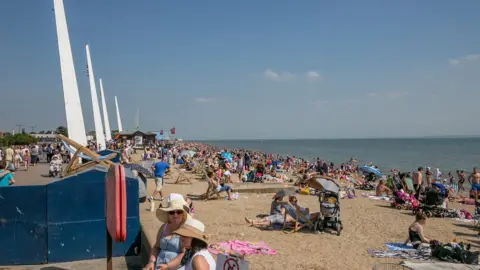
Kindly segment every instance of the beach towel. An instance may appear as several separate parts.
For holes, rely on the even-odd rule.
[[[478,269],[478,267],[471,265],[442,262],[413,262],[405,261],[400,264],[412,268],[410,269],[419,270],[440,270],[444,269],[453,270],[471,270]]]
[[[253,242],[238,240],[234,240],[232,241],[222,242],[214,244],[209,245],[208,249],[211,253],[215,255],[222,254],[245,255],[275,255],[277,252],[269,247],[266,243],[262,242]]]
[[[431,252],[430,248],[424,248],[426,249],[412,250],[379,250],[367,249],[367,251],[372,257],[381,258],[386,258],[401,259],[410,260],[425,261],[430,259]]]
[[[410,178],[405,178],[405,182],[409,191],[415,191],[413,184],[413,180]]]
[[[389,242],[390,243],[385,243],[385,247],[390,251],[410,251],[415,250],[412,245],[407,245],[403,243],[399,243]]]
[[[377,196],[365,193],[360,194],[364,197],[375,200],[384,200],[388,201],[392,199],[391,198],[386,196]]]
[[[474,221],[473,219],[459,218],[452,218],[456,221],[470,223],[470,222],[474,222]]]

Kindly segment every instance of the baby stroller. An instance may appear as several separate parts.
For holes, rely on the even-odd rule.
[[[444,202],[448,195],[448,191],[444,185],[437,183],[433,183],[432,188],[428,188],[425,193],[425,198],[421,205],[419,210],[424,212],[429,217],[445,217],[449,216],[449,211],[444,208]]]
[[[61,156],[59,155],[53,155],[50,163],[49,170],[49,177],[56,177],[60,175],[62,170],[62,165],[63,161]]]
[[[322,231],[326,228],[331,228],[335,230],[338,236],[344,228],[340,219],[340,195],[339,197],[340,187],[334,180],[326,178],[311,178],[308,182],[309,186],[319,191],[318,194],[320,206],[320,213],[319,217],[315,223],[314,230],[317,231]]]
[[[418,208],[419,207],[419,203],[415,198],[413,194],[408,194],[406,193],[402,190],[395,190],[393,194],[393,201],[391,204],[392,207],[397,209],[412,210],[412,211]]]
[[[416,209],[419,207],[419,203],[414,196],[414,194],[409,194],[404,191],[402,187],[401,180],[397,177],[393,177],[392,179],[392,183],[391,187],[393,192],[393,200],[391,204],[392,207],[397,209],[412,210]]]

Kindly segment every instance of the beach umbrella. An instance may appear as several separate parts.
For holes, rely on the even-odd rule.
[[[131,164],[123,164],[124,168],[127,168],[131,170],[135,170],[139,173],[143,174],[144,176],[148,178],[152,178],[154,176],[152,170],[149,168],[147,168],[139,164],[135,164],[133,163]]]
[[[292,190],[287,190],[283,189],[283,190],[278,191],[274,196],[273,198],[277,198],[289,196],[294,196],[295,194],[296,193]]]
[[[230,153],[226,152],[222,152],[221,155],[221,157],[225,159],[230,163],[232,163],[233,159],[232,155]]]
[[[363,172],[372,173],[379,177],[382,177],[382,175],[376,168],[368,166],[362,166],[358,169]]]
[[[192,150],[185,150],[181,152],[181,156],[187,156],[192,157],[194,156],[196,152]]]

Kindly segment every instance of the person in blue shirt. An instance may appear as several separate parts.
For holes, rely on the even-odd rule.
[[[9,171],[5,169],[6,167],[6,163],[2,162],[0,164],[0,187],[8,187],[9,185],[13,185],[15,182],[13,176],[13,174]]]
[[[157,194],[161,195],[160,196],[160,201],[163,201],[162,187],[164,183],[163,180],[165,174],[170,168],[169,164],[165,162],[161,161],[156,163],[152,164],[152,169],[154,172],[156,188],[152,195],[152,196],[149,197],[149,201],[155,200],[154,199]]]

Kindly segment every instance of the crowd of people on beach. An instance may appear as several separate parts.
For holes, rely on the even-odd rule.
[[[157,141],[145,146],[143,150],[134,149],[131,141],[112,141],[107,144],[107,148],[120,151],[120,162],[126,164],[138,161],[132,159],[132,153],[140,152],[142,161],[151,172],[155,180],[155,191],[147,198],[150,202],[167,200],[167,206],[157,209],[157,217],[163,224],[158,233],[157,241],[145,269],[211,269],[215,269],[215,261],[207,249],[208,243],[205,233],[205,225],[200,221],[193,218],[194,212],[192,200],[185,196],[173,193],[166,196],[162,193],[165,177],[176,164],[180,170],[204,173],[208,186],[204,199],[219,199],[221,193],[225,192],[227,201],[234,199],[234,191],[230,185],[237,183],[287,183],[298,187],[297,194],[277,194],[273,197],[269,215],[261,218],[244,218],[249,225],[259,227],[276,227],[299,220],[287,211],[284,201],[289,204],[308,221],[315,222],[322,213],[312,212],[298,203],[298,196],[305,194],[317,195],[314,187],[309,186],[309,180],[316,178],[325,178],[338,183],[351,199],[356,197],[355,189],[374,190],[376,196],[391,196],[393,201],[398,194],[404,194],[405,198],[419,201],[428,190],[443,186],[450,191],[445,199],[452,199],[462,203],[477,204],[477,194],[480,190],[480,174],[476,167],[468,177],[463,170],[457,170],[456,177],[451,173],[444,174],[437,168],[434,172],[429,168],[419,167],[415,172],[404,172],[394,169],[383,175],[362,171],[362,167],[378,168],[372,164],[358,165],[358,161],[353,158],[339,165],[317,158],[310,160],[289,155],[285,156],[244,149],[227,149],[201,143],[177,141],[173,142]],[[48,163],[58,154],[65,163],[64,156],[69,156],[69,151],[59,142],[58,144],[13,146],[0,150],[0,187],[12,185],[16,182],[12,173],[21,169],[28,170],[28,166],[36,166],[42,154]],[[425,236],[424,229],[428,215],[424,212],[418,211],[415,216],[415,220],[408,228],[408,237],[405,243],[410,243],[415,248],[424,247],[433,240]],[[460,195],[466,191],[466,182],[472,188],[466,196]],[[90,144],[89,148],[98,150],[94,144]]]

